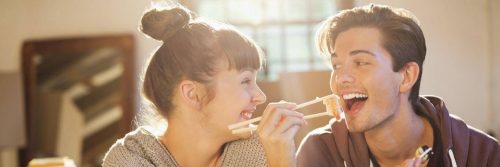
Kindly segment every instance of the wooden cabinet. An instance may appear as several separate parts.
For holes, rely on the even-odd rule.
[[[112,144],[130,130],[136,107],[137,88],[135,84],[134,51],[134,40],[132,35],[111,35],[107,36],[38,40],[33,40],[25,42],[22,49],[22,64],[25,90],[27,130],[27,147],[21,151],[21,166],[25,166],[30,159],[41,157],[68,156],[76,162],[78,166],[92,166],[99,165],[103,155]]]

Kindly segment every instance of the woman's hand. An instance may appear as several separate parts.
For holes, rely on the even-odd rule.
[[[293,103],[281,102],[277,103],[271,103],[268,105],[263,113],[262,119],[258,126],[257,131],[267,156],[269,167],[292,167],[296,166],[295,154],[296,150],[294,138],[299,129],[305,124],[305,120],[303,118],[304,114],[291,110],[297,105]]]

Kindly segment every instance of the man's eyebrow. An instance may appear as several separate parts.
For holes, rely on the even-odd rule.
[[[353,51],[352,51],[348,54],[351,56],[352,56],[363,53],[368,54],[374,56],[376,56],[374,53],[366,50],[355,50]],[[332,53],[331,54],[331,58],[335,58],[339,56],[334,52]]]
[[[366,50],[355,50],[350,52],[350,56],[352,56],[363,53],[368,54],[374,56],[376,56],[374,53]]]

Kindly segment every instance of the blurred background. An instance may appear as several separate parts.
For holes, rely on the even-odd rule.
[[[114,142],[133,127],[134,114],[145,109],[139,94],[141,74],[150,55],[162,43],[146,38],[137,30],[139,19],[153,1],[147,0],[110,0],[106,1],[90,0],[85,1],[67,0],[0,0],[0,133],[0,167],[23,166],[32,158],[41,157],[68,156],[79,166],[99,166],[103,155]],[[299,103],[307,101],[315,97],[329,94],[329,66],[319,54],[314,44],[314,34],[321,21],[343,9],[373,3],[384,4],[408,9],[418,17],[426,38],[428,51],[424,67],[421,88],[421,95],[431,94],[443,97],[450,112],[464,119],[468,124],[487,132],[500,134],[500,18],[500,0],[424,0],[418,1],[346,0],[178,0],[184,5],[201,16],[231,24],[256,41],[266,51],[267,67],[259,73],[259,84],[268,96],[268,102],[283,100]],[[328,123],[328,118],[320,118],[312,121],[298,133],[296,143],[309,131]],[[321,103],[301,110],[307,114],[325,111]],[[261,105],[258,112],[266,106]]]

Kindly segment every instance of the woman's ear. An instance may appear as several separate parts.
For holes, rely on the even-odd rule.
[[[415,62],[408,62],[410,63],[406,63],[406,64],[400,72],[402,76],[402,79],[400,87],[400,92],[407,92],[411,91],[411,90],[418,78],[420,71],[420,69],[417,63]]]
[[[196,109],[202,108],[201,107],[201,103],[202,105],[200,94],[199,96],[199,91],[202,89],[200,84],[194,81],[188,80],[183,80],[179,85],[179,90],[181,94],[182,99],[187,105]]]

